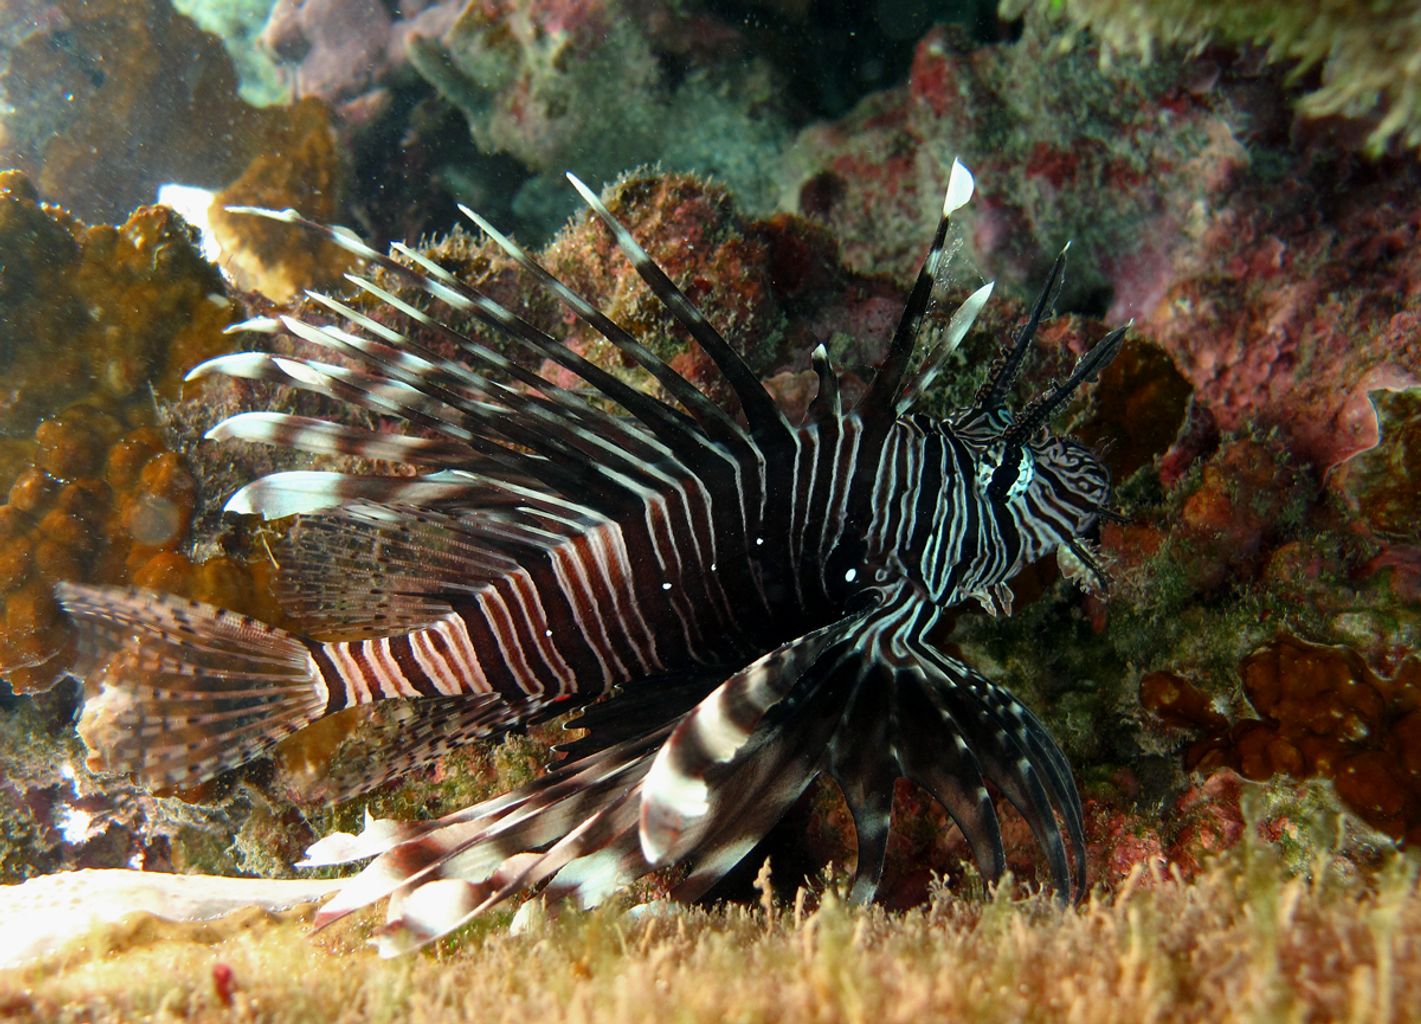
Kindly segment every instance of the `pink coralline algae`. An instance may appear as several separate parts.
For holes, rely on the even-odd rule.
[[[1199,210],[1208,208],[1246,157],[1227,119],[1200,96],[1179,86],[1179,68],[1119,66],[1103,72],[1089,51],[1061,54],[1043,28],[1029,20],[1021,42],[959,52],[948,29],[935,29],[918,43],[907,85],[869,97],[837,124],[812,126],[800,135],[793,158],[800,179],[799,210],[828,224],[843,238],[849,264],[908,275],[918,257],[907,240],[933,221],[953,157],[970,163],[982,184],[968,239],[982,271],[1026,291],[1035,284],[1059,246],[1072,239],[1077,249],[1066,281],[1066,298],[1075,304],[1109,288],[1117,277],[1168,263],[1198,235]],[[1150,299],[1140,288],[1120,289],[1136,305],[1111,311],[1116,320],[1132,315]]]
[[[1290,175],[1278,181],[1256,181],[1216,215],[1199,248],[1173,270],[1175,279],[1157,306],[1146,311],[1140,325],[1163,343],[1222,429],[1237,429],[1251,423],[1281,427],[1297,453],[1325,469],[1377,443],[1379,426],[1367,393],[1421,384],[1421,184],[1414,163],[1404,167],[1314,168],[1310,181]],[[1336,177],[1328,190],[1316,184],[1328,173]]]
[[[358,119],[370,108],[380,105],[386,81],[407,64],[409,41],[418,36],[437,36],[448,29],[464,4],[459,0],[406,0],[399,5],[399,15],[392,14],[388,5],[377,0],[276,0],[261,36],[261,43],[277,57],[295,96],[317,96],[340,106],[345,114]]]
[[[985,183],[968,232],[969,247],[982,273],[1023,291],[1042,274],[1044,262],[1069,238],[1075,245],[1063,303],[1108,306],[1107,321],[1135,318],[1137,331],[1161,345],[1194,391],[1196,425],[1207,432],[1277,426],[1298,455],[1324,469],[1377,442],[1376,420],[1366,394],[1421,382],[1421,179],[1414,163],[1361,164],[1328,154],[1326,142],[1291,123],[1277,82],[1226,56],[1140,67],[1121,62],[1103,71],[1087,47],[1064,55],[1031,19],[1019,44],[957,52],[947,30],[934,30],[919,43],[908,84],[866,99],[848,118],[802,132],[792,157],[799,178],[797,208],[834,229],[852,266],[910,274],[917,254],[904,244],[930,222],[952,157],[962,155]]]

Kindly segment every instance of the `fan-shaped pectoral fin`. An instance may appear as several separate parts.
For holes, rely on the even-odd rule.
[[[1066,759],[1040,721],[1013,697],[964,664],[933,649],[924,652],[927,683],[922,692],[941,719],[954,725],[955,734],[985,776],[1024,817],[1048,862],[1054,886],[1062,899],[1078,899],[1084,894],[1086,866],[1082,806]]]
[[[828,771],[838,785],[853,820],[856,835],[857,857],[851,900],[861,903],[873,902],[882,878],[890,829],[894,783],[902,773],[893,756],[892,677],[885,667],[877,671],[869,671],[851,698],[829,750]]]
[[[1053,883],[1062,896],[1079,898],[1084,889],[1085,863],[1081,804],[1066,760],[1039,720],[1009,694],[961,662],[944,654],[927,638],[938,624],[937,611],[919,595],[906,590],[890,597],[857,625],[854,650],[859,661],[856,686],[846,695],[841,723],[832,743],[827,768],[843,791],[858,833],[859,864],[854,896],[870,900],[876,891],[884,857],[893,781],[899,775],[921,787],[943,807],[963,834],[981,874],[990,885],[1004,873],[1005,857],[1000,826],[988,785],[994,786],[1025,817],[1049,866]]]
[[[640,840],[647,862],[657,866],[680,861],[717,827],[719,815],[729,796],[722,784],[742,775],[742,769],[751,759],[767,763],[776,757],[770,747],[788,737],[806,702],[822,703],[822,695],[811,702],[810,698],[824,683],[832,660],[824,657],[833,645],[850,637],[863,614],[857,614],[811,632],[768,653],[726,679],[684,716],[660,749],[644,781],[641,800]],[[822,712],[833,727],[840,716],[826,706]]]

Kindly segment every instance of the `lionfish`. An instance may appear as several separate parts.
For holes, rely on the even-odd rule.
[[[989,783],[1029,822],[1059,894],[1081,895],[1085,879],[1082,807],[1065,757],[1033,712],[933,641],[950,610],[970,599],[1009,612],[1009,580],[1025,565],[1052,552],[1087,587],[1105,584],[1085,538],[1109,512],[1110,475],[1085,446],[1049,431],[1051,416],[1116,354],[1126,327],[1111,332],[1080,358],[1069,375],[1014,413],[1007,397],[1062,272],[1064,249],[1026,322],[998,358],[970,407],[938,420],[913,408],[989,298],[989,283],[955,309],[934,348],[914,365],[915,342],[930,311],[952,215],[971,199],[973,176],[954,161],[940,222],[881,365],[850,409],[824,345],[812,352],[819,387],[801,422],[793,424],[741,357],[582,181],[568,177],[649,288],[714,363],[741,409],[733,416],[475,213],[460,207],[525,273],[661,385],[665,402],[626,384],[409,247],[394,245],[405,263],[288,211],[247,211],[308,228],[585,383],[567,389],[357,274],[355,285],[458,351],[456,360],[328,295],[311,295],[347,327],[280,318],[289,334],[340,355],[342,364],[257,352],[216,357],[190,373],[283,383],[418,429],[404,435],[278,412],[245,412],[220,422],[207,436],[404,463],[424,472],[414,476],[280,471],[241,488],[226,508],[272,518],[300,515],[281,563],[278,595],[317,641],[205,604],[131,588],[62,585],[60,600],[82,629],[97,694],[88,701],[80,731],[109,767],[167,787],[194,785],[269,751],[281,739],[343,708],[389,699],[408,701],[409,717],[372,779],[426,764],[473,737],[490,737],[585,706],[572,726],[586,731],[544,775],[514,791],[427,823],[379,822],[317,842],[303,866],[375,858],[318,912],[320,925],[387,897],[386,954],[426,944],[514,894],[535,890],[590,906],[656,868],[680,866],[672,897],[696,900],[747,855],[821,774],[842,790],[857,836],[854,900],[873,900],[883,872],[895,779],[911,779],[947,811],[989,883],[1004,872],[1004,847]]]

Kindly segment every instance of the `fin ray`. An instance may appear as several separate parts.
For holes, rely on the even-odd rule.
[[[110,771],[135,773],[147,783],[162,786],[195,785],[257,756],[324,714],[330,695],[307,646],[299,638],[241,615],[196,602],[134,589],[61,583],[55,590],[62,609],[89,627],[81,631],[86,678],[101,685],[99,694],[87,700],[79,728],[97,764]],[[284,679],[288,685],[259,688],[250,685],[253,678]]]

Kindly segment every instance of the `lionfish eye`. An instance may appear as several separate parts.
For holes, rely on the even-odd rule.
[[[983,476],[986,480],[985,493],[992,502],[1001,503],[1025,490],[1031,481],[1032,467],[1025,447],[1018,445],[1007,445],[1002,448],[999,458],[995,462],[989,457],[983,460]]]

